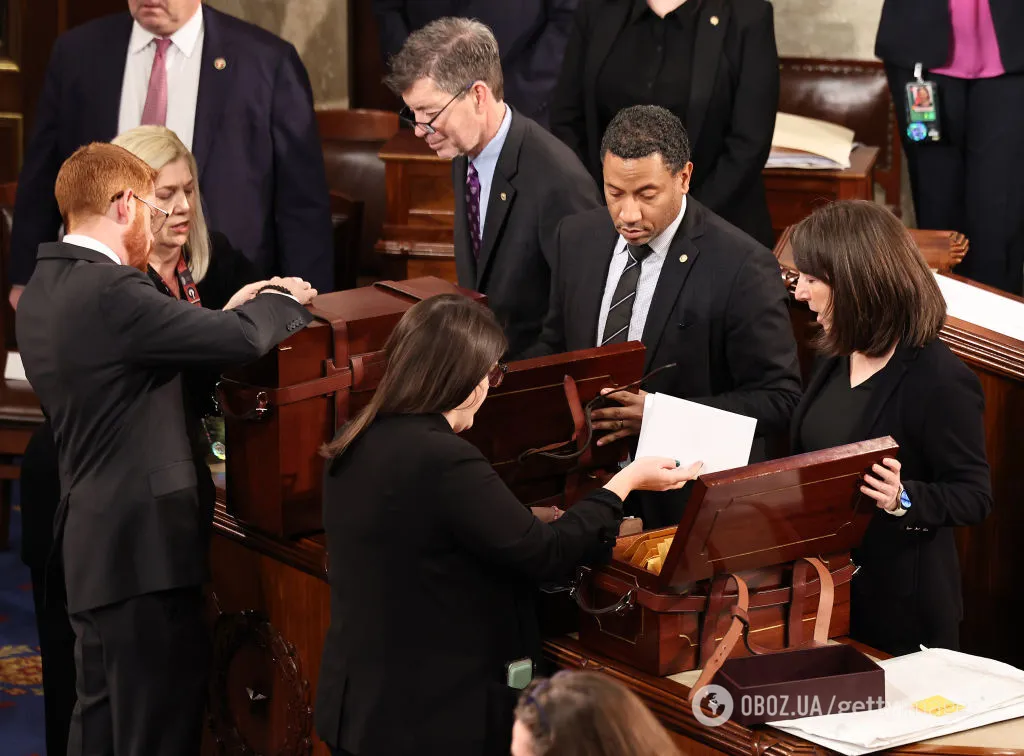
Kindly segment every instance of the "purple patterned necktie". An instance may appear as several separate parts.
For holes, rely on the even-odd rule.
[[[154,40],[156,47],[153,64],[141,121],[141,125],[166,125],[168,88],[166,62],[166,53],[172,41],[168,38],[158,38]]]
[[[480,200],[481,186],[478,174],[474,165],[470,162],[468,166],[465,197],[472,250],[475,258],[479,259],[481,243],[480,224]]]

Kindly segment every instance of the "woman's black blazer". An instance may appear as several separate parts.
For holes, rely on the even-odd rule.
[[[860,639],[892,654],[917,650],[917,644],[955,647],[963,611],[960,573],[952,527],[978,524],[986,518],[992,507],[991,475],[985,452],[984,397],[978,377],[938,339],[921,348],[899,347],[880,376],[852,441],[892,436],[900,447],[901,479],[913,505],[902,518],[877,510],[854,560],[861,568],[854,578],[853,635],[862,627]],[[823,361],[812,378],[792,421],[792,453],[805,451],[800,444],[800,427],[810,405],[814,403],[836,363],[838,358]]]
[[[551,526],[538,521],[504,484],[479,450],[454,432],[442,415],[395,415],[378,418],[324,474],[324,520],[329,558],[331,620],[323,651],[315,714],[318,735],[331,746],[359,756],[442,754],[449,756],[508,756],[516,691],[506,685],[506,664],[521,658],[540,659],[540,640],[532,598],[538,582],[567,577],[576,565],[609,555],[621,515],[621,500],[605,488],[579,502]]]
[[[690,140],[694,166],[690,192],[704,205],[770,248],[775,245],[761,172],[769,155],[779,98],[779,62],[774,33],[772,4],[764,0],[701,0],[696,31],[689,102],[683,122]],[[562,72],[551,103],[551,131],[577,152],[599,184],[603,186],[596,84],[601,69],[627,19],[634,0],[581,0],[565,54]]]

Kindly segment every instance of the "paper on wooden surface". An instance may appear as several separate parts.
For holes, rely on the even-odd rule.
[[[1024,672],[1001,662],[943,649],[925,649],[920,652],[878,662],[886,674],[886,707],[876,710],[789,720],[770,724],[778,728],[850,756],[855,756],[1024,716]],[[933,696],[942,696],[964,708],[937,718],[914,707],[915,703]]]
[[[636,457],[657,456],[677,459],[683,468],[699,460],[704,462],[701,474],[742,467],[748,463],[756,424],[756,419],[689,401],[665,394],[649,393],[645,399],[643,417]]]
[[[818,165],[814,167],[849,168],[854,136],[854,131],[837,124],[787,113],[778,112],[776,118],[776,122],[772,140],[772,150],[776,157],[776,164],[769,160],[768,167],[786,167],[781,163],[786,160],[794,160],[784,152],[795,150],[828,159],[833,166]],[[795,164],[789,167],[802,167]]]
[[[941,274],[933,273],[946,302],[948,315],[1010,337],[1024,342],[1024,303],[977,287]]]
[[[4,379],[8,381],[14,380],[27,382],[27,378],[22,361],[18,352],[14,351],[9,351],[7,357],[4,374]]]

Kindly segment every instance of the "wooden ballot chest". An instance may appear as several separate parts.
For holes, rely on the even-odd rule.
[[[369,401],[383,368],[383,349],[388,337],[404,313],[421,300],[442,293],[459,293],[484,302],[482,295],[464,290],[442,280],[430,277],[405,281],[382,281],[367,287],[317,296],[310,310],[317,320],[285,341],[258,361],[225,374],[217,390],[225,421],[227,456],[227,509],[231,514],[271,534],[289,536],[322,531],[321,496],[323,460],[318,451],[342,425]]]
[[[817,576],[809,574],[805,558],[819,558],[831,574],[836,594],[828,637],[845,636],[849,631],[850,581],[855,570],[849,552],[859,545],[877,507],[860,491],[863,475],[886,456],[897,456],[898,446],[888,437],[699,476],[679,525],[619,539],[611,565],[582,572],[575,594],[581,610],[579,640],[582,645],[653,675],[663,676],[702,667],[728,628],[737,596],[726,592],[730,574],[739,574],[750,587],[749,634],[761,647],[795,647],[810,639],[820,588]]]

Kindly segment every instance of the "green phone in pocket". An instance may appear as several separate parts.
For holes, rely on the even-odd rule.
[[[533,664],[531,658],[524,658],[510,662],[506,665],[507,675],[507,685],[511,688],[520,690],[524,689],[532,681],[533,671]]]

